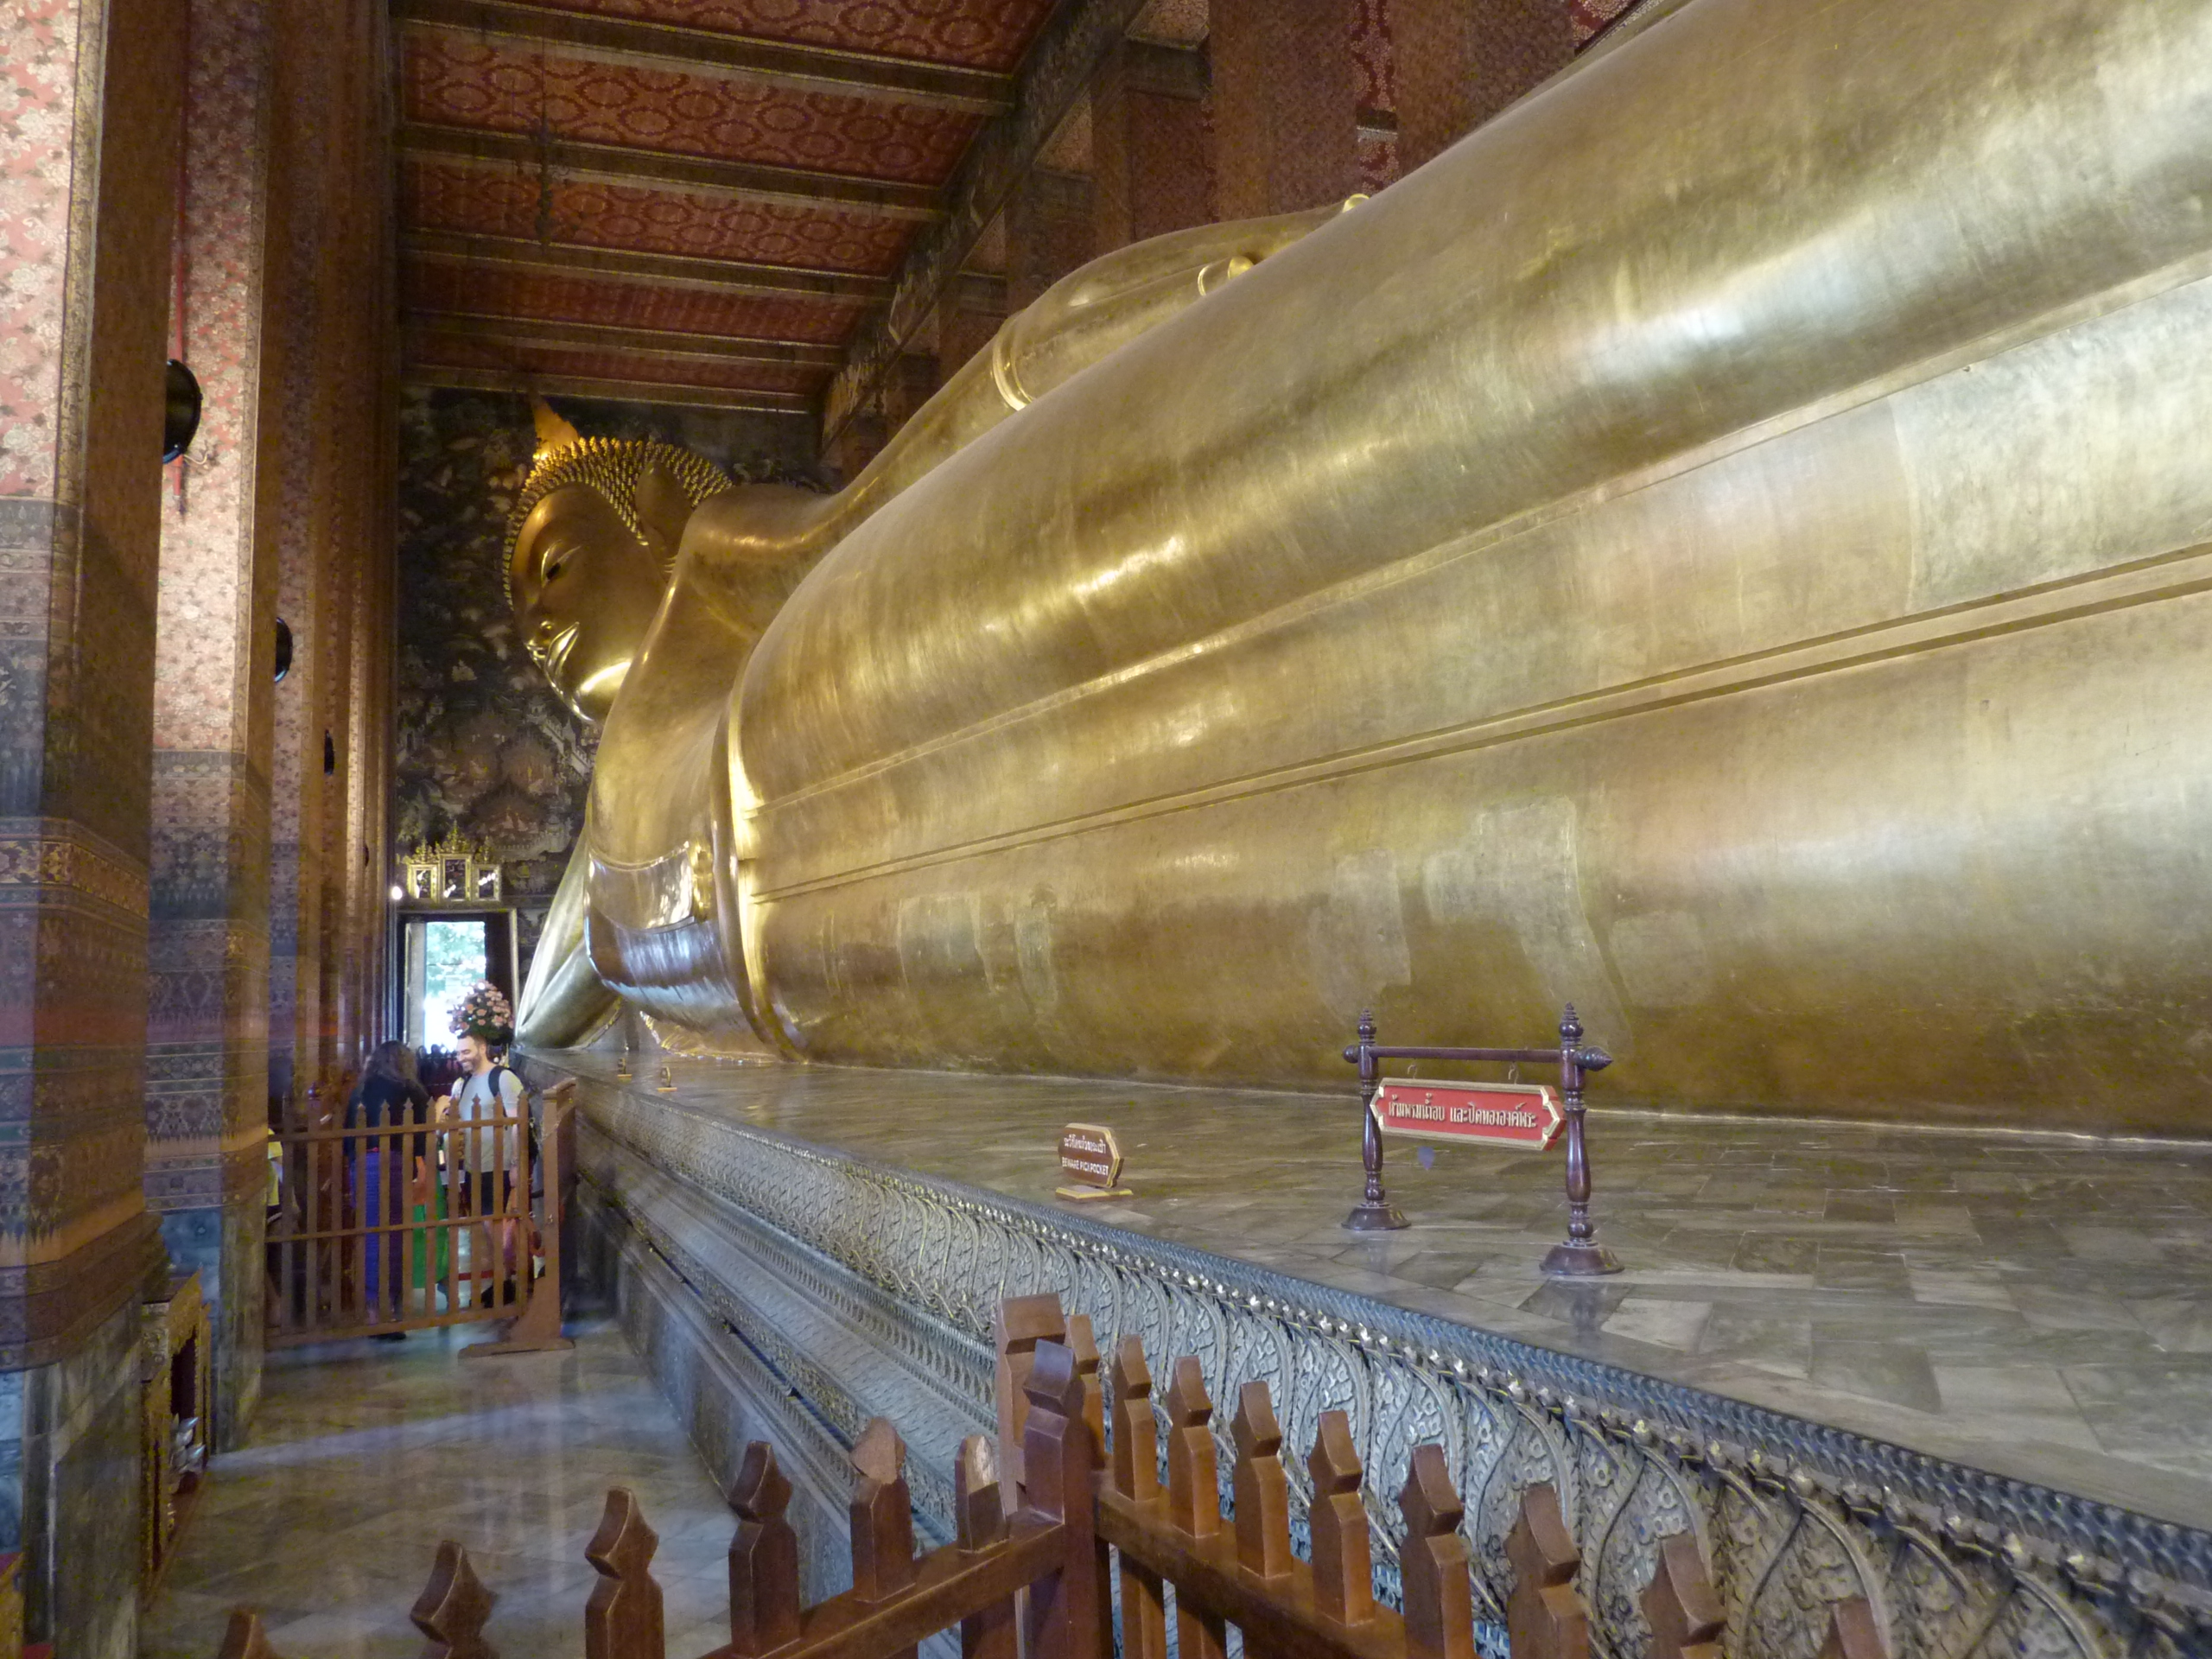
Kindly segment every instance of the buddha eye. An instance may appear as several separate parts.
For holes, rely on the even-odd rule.
[[[542,580],[549,582],[558,576],[567,563],[567,554],[556,554],[547,560],[543,569]]]

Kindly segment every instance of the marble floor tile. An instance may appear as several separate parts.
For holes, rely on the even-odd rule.
[[[2002,1278],[1993,1271],[1948,1272],[1916,1267],[1910,1267],[1908,1277],[1913,1300],[1924,1306],[1984,1307],[2013,1313],[2019,1311]]]
[[[664,1541],[657,1564],[672,1629],[687,1633],[677,1659],[727,1641],[726,1555],[734,1522],[659,1395],[611,1325],[582,1325],[574,1352],[461,1363],[459,1351],[476,1332],[446,1332],[388,1346],[353,1344],[271,1356],[260,1413],[246,1447],[215,1459],[208,1488],[141,1628],[141,1659],[213,1659],[233,1605],[261,1608],[274,1647],[295,1659],[420,1659],[423,1640],[406,1617],[444,1536],[463,1543],[479,1575],[499,1597],[486,1635],[503,1652],[540,1659],[582,1659],[582,1607],[596,1577],[582,1555],[612,1484],[631,1487]]]
[[[1631,1294],[1602,1326],[1608,1334],[1687,1351],[1694,1351],[1713,1307],[1711,1302],[1668,1300],[1644,1294]]]
[[[1931,1413],[1942,1411],[1944,1402],[1931,1366],[1922,1349],[1903,1343],[1824,1338],[1816,1332],[1812,1343],[1810,1380],[1856,1395]]]
[[[1553,1280],[1546,1281],[1518,1304],[1522,1310],[1556,1320],[1575,1330],[1594,1330],[1606,1323],[1630,1292],[1624,1286],[1600,1281]]]
[[[1901,1252],[1872,1249],[1857,1246],[1824,1243],[1819,1247],[1815,1284],[1824,1290],[1863,1293],[1894,1297],[1910,1295],[1910,1274]]]
[[[2212,1354],[2212,1294],[2156,1297],[2130,1301],[2130,1310],[2158,1349],[2171,1353]]]

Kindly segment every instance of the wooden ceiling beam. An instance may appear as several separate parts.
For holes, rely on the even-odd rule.
[[[404,234],[402,252],[410,258],[476,265],[552,276],[601,276],[650,285],[771,297],[810,298],[873,304],[886,302],[893,289],[888,279],[743,262],[561,244],[548,245],[521,238],[419,229]]]
[[[583,397],[652,404],[699,406],[810,417],[814,414],[814,401],[803,394],[730,390],[637,380],[537,374],[492,369],[410,364],[400,376],[404,383],[430,387],[500,392],[523,396]]]
[[[406,315],[406,325],[416,336],[499,342],[505,345],[613,351],[668,359],[702,360],[832,369],[842,359],[837,346],[778,340],[706,335],[675,331],[478,314],[416,310]]]
[[[1104,57],[1124,39],[1145,0],[1058,0],[1017,73],[1014,107],[986,122],[944,189],[945,217],[914,238],[902,262],[888,306],[855,331],[847,359],[824,393],[823,442],[825,448],[874,395],[959,276],[986,229],[1062,121],[1085,94]]]
[[[946,216],[940,191],[926,187],[801,169],[566,140],[540,141],[528,135],[410,122],[401,124],[397,138],[402,153],[435,160],[474,162],[525,170],[545,168],[567,179],[741,198],[805,207],[826,207],[934,224]]]
[[[991,117],[1012,106],[1013,77],[988,71],[739,35],[712,30],[519,3],[518,0],[395,0],[394,16],[404,23],[454,29],[530,48],[689,74],[705,72],[802,91],[879,99]]]

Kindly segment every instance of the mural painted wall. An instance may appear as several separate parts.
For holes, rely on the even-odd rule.
[[[525,963],[543,905],[556,887],[583,816],[593,740],[555,698],[522,648],[507,608],[501,565],[507,517],[528,473],[536,440],[528,402],[519,396],[410,387],[400,416],[398,659],[392,855],[452,832],[487,841],[505,865],[508,894],[523,901],[522,944]],[[586,435],[658,439],[698,450],[741,480],[820,484],[811,467],[810,423],[804,419],[737,411],[559,399],[555,405]]]

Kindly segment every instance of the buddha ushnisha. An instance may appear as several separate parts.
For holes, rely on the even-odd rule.
[[[518,526],[514,601],[564,696],[605,722],[588,834],[524,1011],[530,1041],[574,1041],[619,994],[658,1015],[838,1062],[1344,1085],[1338,1052],[1363,1005],[1394,1035],[1433,1041],[1530,1041],[1570,999],[1618,1062],[1605,1080],[1616,1100],[2200,1130],[2212,1128],[2211,700],[2212,430],[2212,0],[1692,0],[1349,213],[1192,232],[1111,255],[1014,320],[842,494],[706,487],[666,459],[641,459],[628,483],[545,489]]]

